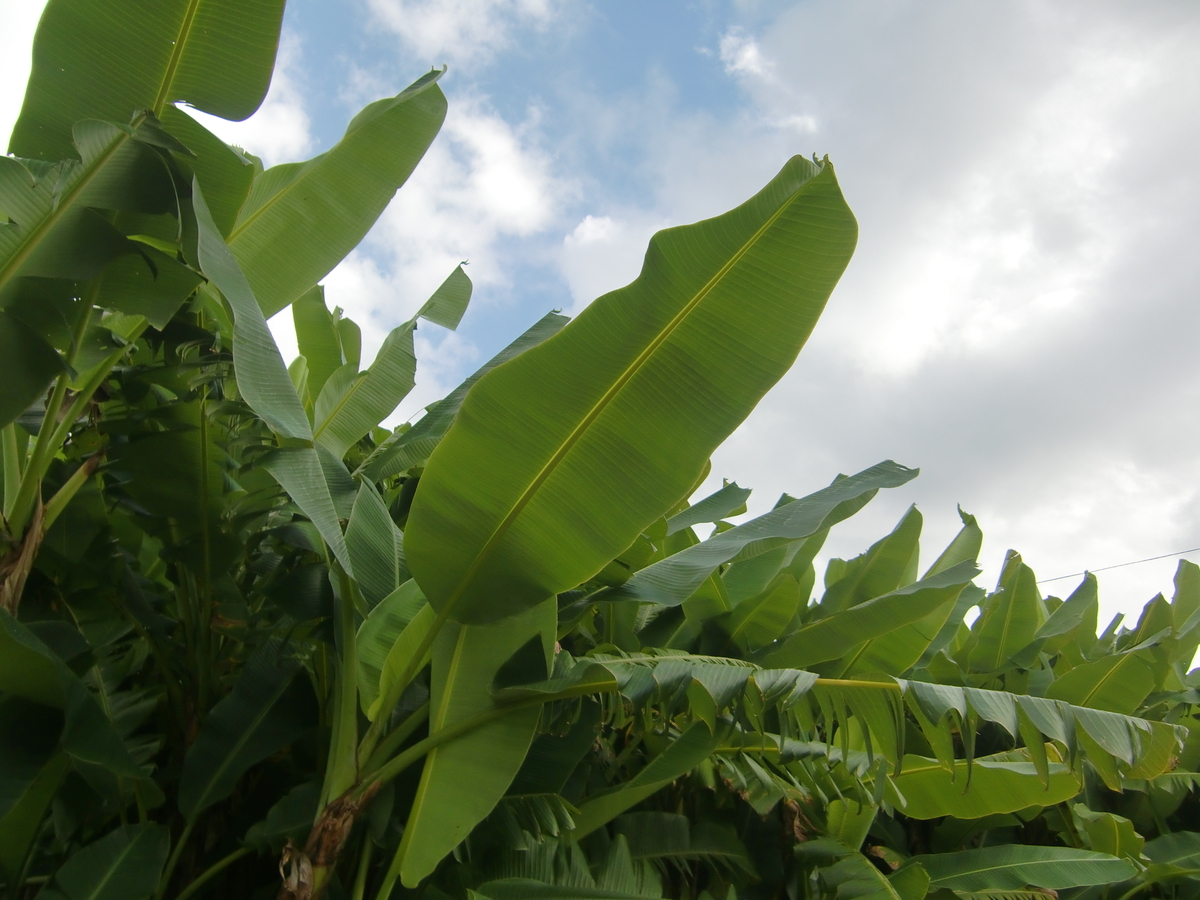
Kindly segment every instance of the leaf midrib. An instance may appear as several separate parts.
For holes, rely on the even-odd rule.
[[[102,879],[94,885],[93,889],[84,896],[83,900],[92,900],[101,896],[106,886],[112,881],[125,859],[129,857],[136,843],[145,832],[143,830],[133,837],[120,852],[116,858],[112,860],[112,865],[107,868]]]
[[[161,116],[163,108],[168,100],[181,61],[191,36],[194,22],[201,0],[190,0],[176,37],[171,54],[152,107],[155,116]]]
[[[680,310],[634,360],[630,363],[607,391],[602,395],[537,474],[498,525],[474,559],[457,587],[446,602],[446,609],[452,609],[484,563],[490,556],[526,506],[592,424],[609,406],[654,354],[686,319],[758,242],[805,190],[825,171],[824,166],[795,189],[791,195]]]
[[[107,150],[99,155],[88,166],[82,166],[82,173],[58,204],[29,234],[21,243],[18,249],[0,269],[0,289],[7,285],[40,244],[46,236],[69,212],[74,210],[76,202],[82,193],[125,143],[132,139],[131,135],[122,129],[118,129],[118,137],[112,142]]]
[[[213,786],[221,775],[227,771],[232,761],[255,733],[290,685],[298,670],[294,670],[287,678],[282,680],[280,684],[272,694],[269,701],[261,706],[252,719],[248,727],[242,730],[241,735],[205,783],[204,789],[200,794],[192,817],[188,821],[195,821],[194,816],[198,816],[207,807],[205,803],[213,790]]]

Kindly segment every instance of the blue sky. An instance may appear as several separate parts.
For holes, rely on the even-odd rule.
[[[840,527],[827,546],[837,556],[861,552],[915,501],[926,515],[925,557],[931,560],[957,528],[956,502],[978,515],[985,532],[985,581],[993,579],[1006,547],[1016,547],[1044,578],[1199,546],[1200,334],[1200,173],[1193,162],[1200,135],[1200,9],[1187,2],[997,2],[881,0],[591,2],[582,0],[291,0],[272,94],[253,120],[209,126],[273,162],[304,158],[331,145],[359,106],[397,91],[430,66],[446,64],[450,115],[436,144],[361,248],[327,279],[328,296],[364,326],[370,348],[412,312],[460,259],[469,259],[476,300],[457,334],[421,327],[418,388],[396,416],[415,414],[551,307],[576,312],[597,295],[633,279],[653,230],[721,212],[753,193],[794,153],[830,155],[861,228],[859,250],[799,362],[714,458],[714,473],[755,489],[752,511],[888,457],[924,469],[921,477]],[[0,6],[0,50],[16,79],[0,93],[0,132],[15,118],[38,3]],[[1169,591],[1173,559],[1101,574],[1105,611],[1136,610],[1157,591]],[[285,314],[272,323],[283,346],[291,340]]]

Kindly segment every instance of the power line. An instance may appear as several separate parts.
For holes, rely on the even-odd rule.
[[[1036,583],[1041,584],[1077,577],[1091,573],[1106,571],[1151,561],[1179,557],[1191,553],[1200,552],[1200,547],[1137,560],[1070,574],[1047,579],[1041,579]]]

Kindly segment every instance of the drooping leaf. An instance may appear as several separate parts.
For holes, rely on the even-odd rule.
[[[170,831],[164,826],[156,824],[122,826],[77,851],[54,873],[52,886],[42,894],[50,900],[143,900],[156,891],[170,845]]]
[[[327,476],[327,465],[317,449],[300,447],[271,451],[259,460],[259,464],[270,473],[311,521],[348,574],[354,575],[353,561],[345,542],[339,521],[339,510]],[[340,473],[349,480],[348,474],[337,460],[332,460],[333,464],[341,469]]]
[[[403,885],[414,888],[496,805],[519,770],[535,733],[540,710],[536,705],[513,710],[430,751],[397,855]],[[541,644],[543,671],[548,671],[555,635],[556,601],[552,598],[519,615],[488,625],[445,624],[433,642],[430,735],[435,735],[476,714],[495,708],[489,685],[510,656],[536,636]]]
[[[466,310],[472,294],[473,284],[460,263],[435,291],[422,307],[417,316],[451,330],[455,330]]]
[[[312,726],[316,719],[315,701],[306,679],[295,678],[301,669],[300,661],[291,656],[286,646],[275,640],[262,644],[248,660],[232,692],[214,706],[202,724],[198,736],[185,757],[179,788],[179,810],[192,822],[208,807],[229,795],[239,779],[250,767],[287,746]]]
[[[691,489],[711,453],[791,365],[850,257],[856,236],[855,221],[842,201],[831,166],[794,158],[764,190],[731,213],[691,226],[661,232],[653,238],[642,273],[633,284],[594,303],[556,336],[489,373],[472,388],[453,425],[431,457],[416,494],[406,531],[410,565],[434,607],[468,623],[495,620],[576,585],[602,568]],[[743,340],[753,353],[730,353]],[[770,266],[770,283],[757,276]]]
[[[312,428],[290,378],[286,367],[244,273],[215,226],[198,184],[193,181],[193,200],[199,236],[198,243],[199,264],[205,275],[225,297],[233,311],[234,321],[233,355],[239,390],[254,411],[277,433],[286,437],[309,442],[313,440]]]
[[[887,461],[848,478],[841,478],[828,487],[771,511],[746,523],[722,532],[638,571],[620,587],[604,591],[596,599],[631,599],[677,606],[691,596],[718,566],[731,561],[751,558],[786,544],[818,533],[862,508],[880,488],[900,486],[915,477],[918,471]]]
[[[395,432],[380,445],[361,466],[358,473],[373,481],[398,474],[427,459],[451,425],[469,389],[487,372],[557,333],[570,320],[553,312],[545,316],[467,379],[446,397],[429,407],[423,417],[408,430]]]
[[[134,7],[112,0],[50,0],[43,13],[34,41],[32,70],[23,108],[12,134],[10,153],[53,161],[70,154],[71,128],[79,119],[96,118],[125,121],[133,109],[149,109],[160,116],[168,102],[181,101],[224,118],[240,120],[252,114],[262,102],[271,79],[284,6],[283,0],[141,0]]]
[[[1030,884],[1051,889],[1109,884],[1123,881],[1134,875],[1135,869],[1129,861],[1091,851],[1069,848],[1004,844],[952,853],[919,855],[912,858],[924,867],[930,876],[931,887],[967,891],[1006,889],[1020,889]]]
[[[241,266],[265,315],[271,316],[311,289],[360,242],[402,184],[406,181],[436,135],[445,116],[446,100],[435,84],[441,73],[436,71],[423,76],[399,94],[368,105],[354,117],[342,139],[328,151],[306,162],[278,165],[258,174],[228,238],[229,246]]]
[[[931,819],[948,815],[965,820],[1040,806],[1051,806],[1074,797],[1080,790],[1080,781],[1065,765],[1056,762],[1050,765],[1050,784],[1047,788],[1029,757],[1018,751],[974,759],[968,781],[967,762],[957,761],[951,774],[940,761],[916,756],[906,756],[901,774],[891,776],[887,799],[907,816],[917,819]]]

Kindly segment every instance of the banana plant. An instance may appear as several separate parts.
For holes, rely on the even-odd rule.
[[[1154,597],[1132,629],[1116,621],[1097,636],[1098,584],[1090,574],[1066,600],[1042,596],[1033,569],[1010,551],[994,592],[975,586],[983,534],[973,515],[931,565],[921,568],[917,509],[858,557],[817,564],[830,529],[918,471],[887,460],[740,522],[750,491],[732,483],[692,503],[714,450],[794,362],[850,258],[858,231],[828,160],[792,158],[758,194],[722,216],[655,234],[638,279],[569,320],[549,312],[414,423],[381,427],[415,382],[414,330],[458,327],[472,294],[462,266],[365,363],[358,326],[326,303],[321,279],[360,240],[432,142],[446,110],[436,71],[363,110],[325,155],[271,168],[220,141],[172,104],[180,101],[231,119],[251,114],[266,94],[283,4],[169,0],[131,13],[114,1],[50,0],[36,38],[29,90],[0,179],[0,339],[16,364],[0,398],[7,539],[0,637],[0,882],[11,896],[157,898],[210,896],[506,898],[1041,897],[1066,889],[1089,897],[1117,883],[1123,900],[1196,886],[1197,678],[1186,670],[1200,643],[1200,568],[1181,563],[1172,600]],[[291,305],[301,356],[285,364],[265,319]]]

